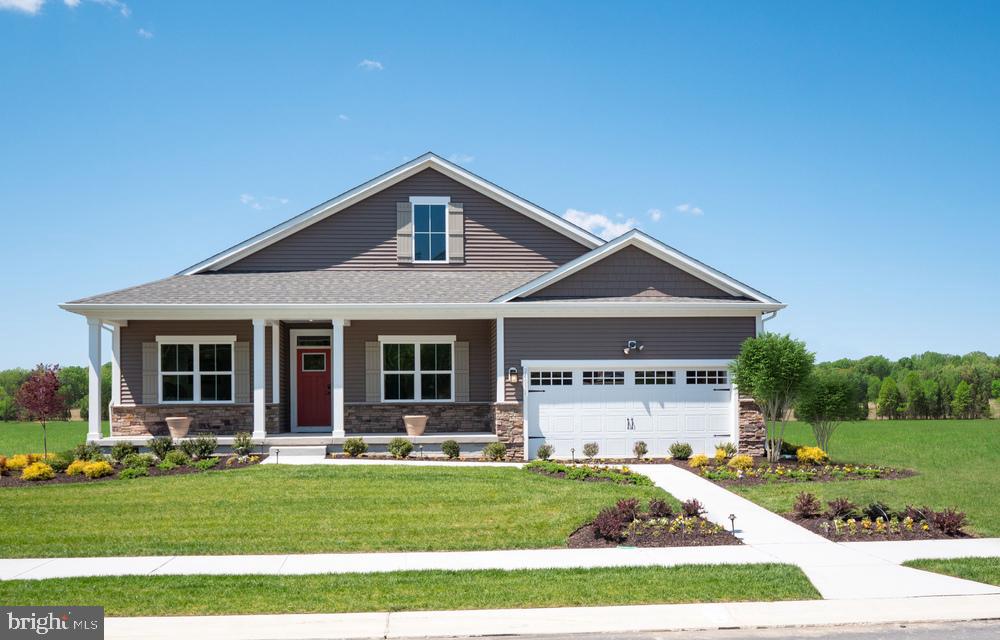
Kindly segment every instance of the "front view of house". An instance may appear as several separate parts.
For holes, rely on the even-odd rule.
[[[348,437],[360,435],[376,445],[403,433],[403,415],[427,415],[426,432],[411,439],[432,449],[449,437],[474,447],[500,439],[514,458],[531,457],[542,442],[553,445],[557,457],[580,456],[584,442],[598,442],[601,457],[630,456],[634,441],[646,441],[651,455],[663,456],[672,442],[689,442],[696,451],[709,451],[720,441],[733,441],[752,454],[761,452],[760,416],[736,394],[727,371],[743,340],[760,333],[764,317],[785,305],[637,230],[608,242],[434,154],[426,154],[166,279],[62,304],[88,319],[91,375],[90,407],[101,406],[98,376],[104,332],[112,340],[111,440],[101,438],[99,412],[91,411],[87,440],[108,442],[167,434],[167,417],[192,417],[192,432],[228,436],[248,430],[258,442],[326,444],[332,452]]]

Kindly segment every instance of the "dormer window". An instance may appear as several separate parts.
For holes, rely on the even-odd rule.
[[[410,197],[412,210],[413,232],[413,261],[419,263],[448,262],[448,208],[449,198],[445,197]]]

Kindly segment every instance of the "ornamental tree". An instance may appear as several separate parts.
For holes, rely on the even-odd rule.
[[[857,382],[849,375],[839,371],[819,369],[808,379],[801,392],[795,407],[796,417],[810,424],[818,446],[829,455],[832,435],[841,422],[862,419],[867,416],[867,406]]]
[[[752,397],[763,412],[766,427],[765,450],[769,460],[773,462],[779,459],[789,412],[812,371],[815,355],[807,350],[804,342],[792,339],[789,335],[765,334],[743,341],[739,355],[732,365],[733,379],[740,393]]]
[[[58,365],[48,366],[41,363],[18,390],[16,398],[18,404],[32,421],[36,420],[40,422],[43,434],[43,452],[47,457],[47,440],[46,423],[62,415],[65,411],[65,400],[60,391],[59,369]]]

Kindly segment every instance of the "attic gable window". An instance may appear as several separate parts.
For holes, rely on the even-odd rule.
[[[410,199],[412,210],[413,234],[413,261],[419,263],[448,262],[448,207],[449,197],[414,197]]]

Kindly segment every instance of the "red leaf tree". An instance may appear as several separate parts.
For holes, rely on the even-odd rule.
[[[47,440],[46,423],[62,415],[65,411],[65,400],[59,392],[61,384],[58,375],[59,365],[48,365],[40,364],[25,382],[19,388],[16,395],[16,401],[28,415],[30,419],[39,421],[42,427],[43,435],[43,452],[47,457]]]

